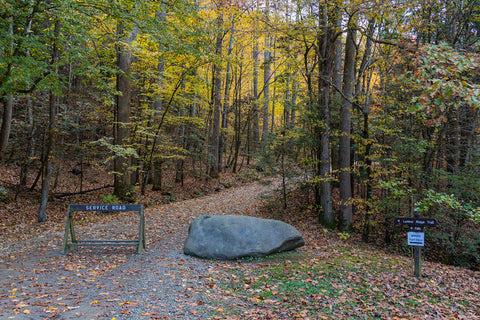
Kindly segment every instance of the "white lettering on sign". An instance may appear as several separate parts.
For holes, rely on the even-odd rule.
[[[408,245],[417,246],[424,246],[424,233],[422,232],[408,232]]]
[[[88,211],[124,211],[126,210],[126,206],[124,205],[86,205],[85,210]]]
[[[87,205],[86,208],[87,211],[104,211],[108,210],[108,205]]]

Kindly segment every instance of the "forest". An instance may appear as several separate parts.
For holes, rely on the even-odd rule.
[[[393,244],[394,217],[434,217],[439,224],[426,235],[433,249],[431,253],[437,260],[474,269],[480,268],[480,0],[371,0],[281,0],[162,0],[0,0],[0,201],[0,207],[33,202],[36,208],[27,219],[46,222],[57,198],[102,189],[104,201],[135,203],[147,192],[164,192],[172,183],[181,188],[186,180],[212,181],[227,173],[253,178],[264,174],[282,177],[281,206],[289,207],[287,184],[296,183],[298,193],[309,194],[306,205],[324,227],[336,230],[344,236],[361,235],[363,240],[406,251],[409,246]],[[68,179],[69,190],[58,187]],[[169,193],[172,202],[176,195]]]

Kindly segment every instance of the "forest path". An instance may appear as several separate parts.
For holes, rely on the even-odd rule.
[[[279,186],[279,180],[268,183],[252,183],[199,198],[169,204],[145,210],[147,250],[135,255],[132,247],[100,248],[78,248],[68,255],[62,255],[63,231],[41,234],[31,240],[15,244],[6,255],[0,256],[0,319],[196,319],[208,319],[210,312],[218,306],[205,295],[215,284],[209,282],[209,270],[222,262],[197,259],[183,254],[183,246],[190,222],[196,217],[203,214],[239,214],[256,216],[258,209],[273,190]],[[76,227],[77,237],[100,238],[115,228],[118,238],[138,236],[138,217],[130,212],[111,216],[103,222]]]

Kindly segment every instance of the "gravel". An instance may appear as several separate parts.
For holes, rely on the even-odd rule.
[[[241,187],[229,189],[204,197],[183,201],[145,210],[147,249],[138,255],[133,247],[80,248],[67,255],[62,254],[63,232],[55,232],[39,235],[33,239],[16,244],[13,249],[0,257],[0,319],[160,319],[211,319],[212,310],[218,307],[218,303],[209,299],[209,291],[214,289],[215,284],[209,281],[209,269],[218,267],[219,261],[203,260],[184,255],[182,250],[189,224],[196,217],[203,214],[233,214],[256,215],[257,209],[278,183],[253,183]],[[138,218],[131,214],[121,214],[109,218],[107,222],[78,227],[77,233],[88,237],[101,235],[115,228],[122,237],[136,236]]]

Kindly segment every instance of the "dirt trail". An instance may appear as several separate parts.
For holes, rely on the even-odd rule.
[[[214,301],[209,301],[205,294],[212,285],[208,281],[209,268],[214,268],[220,262],[195,259],[183,254],[182,250],[189,223],[197,216],[204,214],[233,214],[256,215],[257,209],[273,190],[278,187],[277,183],[254,183],[226,190],[204,197],[183,201],[145,210],[147,250],[137,255],[132,248],[80,248],[67,255],[62,254],[63,231],[42,234],[31,240],[13,245],[0,258],[0,319],[195,319],[208,319],[209,310],[216,307]],[[120,214],[109,218],[107,222],[92,224],[78,228],[77,233],[85,236],[97,237],[114,227],[118,228],[121,236],[136,235],[136,217],[131,214]]]

